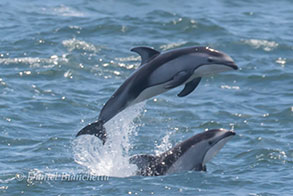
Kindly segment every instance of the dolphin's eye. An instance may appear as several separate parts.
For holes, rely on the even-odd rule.
[[[208,60],[208,62],[213,62],[214,60],[213,59],[209,57]]]
[[[211,145],[214,143],[211,141],[209,141],[208,144]]]

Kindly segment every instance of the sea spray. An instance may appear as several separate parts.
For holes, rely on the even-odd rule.
[[[130,140],[131,136],[135,135],[136,131],[137,125],[133,122],[135,118],[139,117],[143,113],[143,109],[145,104],[143,102],[126,109],[122,112],[118,114],[115,118],[106,123],[105,126],[107,133],[107,140],[104,146],[100,139],[91,135],[87,135],[81,136],[75,139],[72,146],[73,148],[74,160],[79,164],[86,167],[92,175],[123,177],[131,176],[135,174],[137,168],[134,164],[129,164],[129,151],[132,147]]]
[[[170,136],[174,133],[172,132],[167,132],[165,136],[162,139],[160,143],[156,142],[155,145],[155,149],[154,151],[157,156],[166,151],[167,151],[172,148],[172,143],[170,141]]]

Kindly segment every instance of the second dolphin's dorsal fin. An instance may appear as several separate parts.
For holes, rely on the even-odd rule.
[[[140,66],[148,62],[155,57],[160,54],[160,52],[151,48],[147,47],[134,47],[136,48],[132,48],[131,51],[138,53],[141,57],[141,64]]]

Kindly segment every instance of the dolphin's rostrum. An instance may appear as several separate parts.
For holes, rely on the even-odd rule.
[[[116,91],[105,104],[101,111],[97,121],[90,124],[83,128],[77,135],[92,134],[102,139],[103,143],[106,141],[106,132],[103,125],[124,109],[130,106],[143,101],[147,99],[165,92],[181,85],[185,85],[182,91],[178,94],[179,98],[190,94],[198,85],[201,79],[201,77],[221,72],[239,69],[231,57],[222,52],[206,47],[188,47],[171,50],[163,53],[147,47],[137,47],[130,50],[138,53],[141,57],[141,66],[133,73],[125,81]]]

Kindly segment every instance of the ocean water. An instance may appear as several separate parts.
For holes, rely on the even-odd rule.
[[[293,4],[291,0],[243,1],[223,0],[215,1],[112,1],[76,0],[42,1],[0,0],[0,182],[0,195],[170,195],[293,195],[293,18]],[[197,89],[186,97],[180,98],[175,95],[184,87],[177,88],[128,109],[106,125],[112,140],[103,148],[95,137],[87,136],[75,139],[75,134],[83,127],[96,119],[102,106],[123,81],[140,65],[140,59],[137,54],[130,52],[131,47],[142,46],[149,46],[161,51],[182,47],[195,45],[208,46],[223,51],[231,56],[239,66],[239,70],[204,78]],[[135,167],[128,164],[128,157],[134,154],[157,154],[168,149],[177,143],[207,129],[214,128],[234,129],[237,135],[228,142],[217,156],[207,164],[207,172],[196,172],[192,171],[157,177],[134,176]]]

